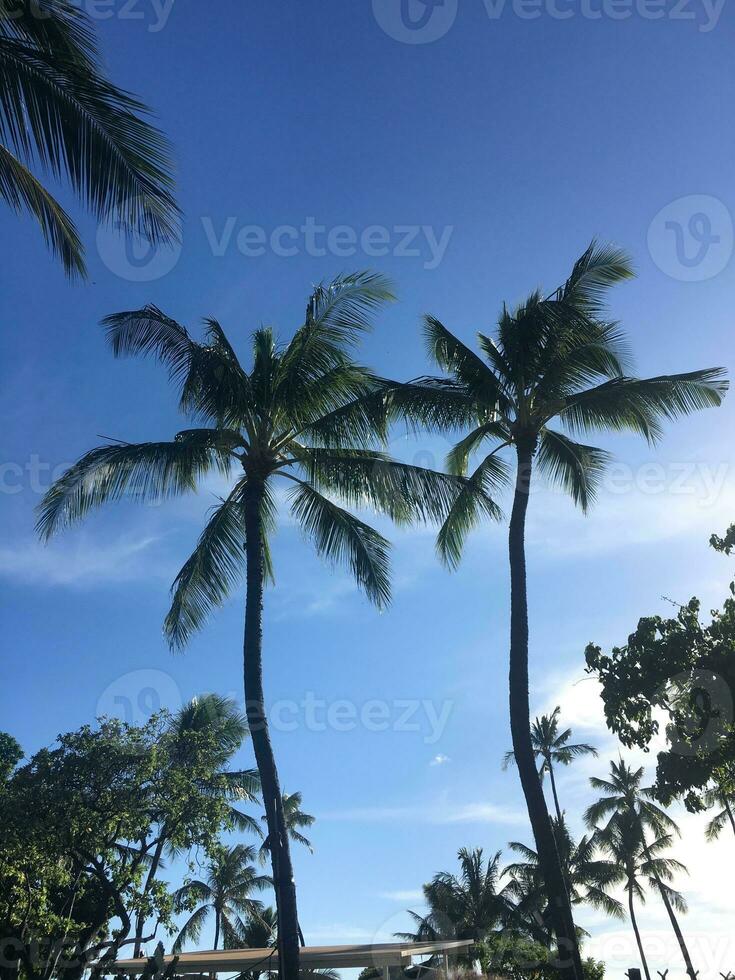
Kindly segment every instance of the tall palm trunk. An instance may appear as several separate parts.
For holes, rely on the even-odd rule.
[[[562,820],[562,814],[557,791],[553,765],[549,759],[547,762],[547,768],[549,773],[553,797],[557,819],[559,826],[561,826]]]
[[[697,971],[694,970],[693,964],[680,927],[675,913],[664,887],[662,880],[653,868],[652,875],[656,882],[659,890],[660,895],[665,907],[677,940],[681,953],[685,963],[686,971],[689,976],[690,980],[697,980]],[[648,861],[651,863],[652,859],[644,833],[643,838],[643,844],[644,852]]]
[[[734,833],[735,833],[735,816],[731,807],[729,801],[725,792],[723,790],[722,795],[722,799],[724,806],[726,812],[730,823]]]
[[[640,934],[638,927],[634,909],[634,902],[632,884],[632,878],[628,886],[628,903],[631,922],[634,932],[646,980],[651,980],[649,969],[644,951]]]
[[[525,528],[534,446],[519,446],[516,484],[509,533],[509,550],[511,585],[510,686],[510,718],[513,748],[535,840],[541,872],[548,892],[551,921],[557,941],[560,971],[569,980],[582,980],[582,967],[569,898],[541,783],[536,767],[531,735],[528,663],[529,634],[525,552]]]
[[[264,573],[264,546],[260,513],[263,488],[257,481],[249,481],[244,503],[246,542],[246,605],[244,647],[244,684],[247,716],[260,778],[267,823],[273,879],[278,916],[279,980],[299,980],[299,932],[295,886],[280,785],[265,712],[262,673],[262,620]]]

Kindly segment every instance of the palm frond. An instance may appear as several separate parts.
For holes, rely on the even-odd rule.
[[[712,368],[680,374],[660,376],[646,379],[614,378],[600,385],[567,398],[560,408],[559,417],[572,432],[585,432],[598,429],[629,430],[642,435],[650,442],[655,442],[661,434],[663,420],[671,420],[705,408],[719,406],[729,386],[724,368]]]
[[[603,472],[611,458],[610,454],[603,450],[575,442],[560,433],[546,427],[542,430],[537,457],[539,468],[552,485],[557,485],[571,495],[575,503],[585,512],[595,499]]]
[[[454,335],[435,317],[426,314],[424,318],[424,334],[428,353],[442,369],[452,374],[472,392],[474,398],[491,411],[507,407],[507,398],[492,370],[473,350],[465,345]]]
[[[74,224],[63,208],[28,169],[5,147],[0,144],[0,195],[17,214],[26,209],[38,222],[47,245],[61,261],[67,273],[72,276],[86,276],[84,249]]]
[[[192,633],[200,629],[213,608],[222,605],[235,585],[242,580],[245,566],[245,526],[242,501],[246,481],[240,481],[221,505],[214,510],[198,541],[196,548],[179,572],[172,586],[172,603],[164,623],[164,632],[171,647],[179,649],[185,645]]]
[[[58,479],[46,493],[38,509],[37,531],[46,540],[62,528],[80,520],[92,509],[104,503],[127,497],[137,500],[158,501],[196,488],[198,479],[213,470],[227,474],[231,464],[229,455],[221,450],[182,438],[172,442],[112,445],[99,447],[87,453]]]
[[[386,606],[390,600],[389,556],[389,543],[376,531],[322,495],[312,486],[302,481],[297,481],[297,486],[290,491],[292,512],[314,543],[318,553],[333,562],[346,562],[358,584],[363,589],[370,600],[380,607]]]
[[[496,456],[491,454],[482,461],[461,488],[451,505],[437,536],[437,550],[443,562],[450,568],[456,568],[460,562],[465,541],[469,533],[479,522],[483,515],[497,521],[502,518],[502,512],[493,499],[493,493],[507,481],[507,472],[504,462]]]

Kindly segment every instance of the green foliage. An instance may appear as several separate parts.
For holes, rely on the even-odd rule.
[[[338,504],[336,499],[351,507],[369,507],[388,514],[395,520],[443,520],[465,484],[462,479],[393,461],[379,450],[387,437],[389,415],[385,385],[353,360],[355,342],[369,327],[375,310],[393,298],[389,283],[379,275],[363,272],[340,277],[316,288],[308,302],[305,321],[283,348],[268,328],[255,331],[251,339],[251,369],[244,368],[218,322],[208,319],[204,343],[193,340],[185,329],[153,306],[108,316],[104,323],[114,354],[152,356],[163,363],[178,390],[180,411],[205,428],[185,428],[171,442],[102,446],[90,451],[55,482],[40,505],[38,531],[46,539],[103,503],[121,499],[160,500],[193,490],[208,473],[216,473],[233,479],[229,493],[214,510],[193,553],[176,578],[165,631],[172,647],[181,647],[242,580],[245,563],[245,514],[249,498],[255,499],[265,542],[266,570],[272,575],[268,542],[277,522],[273,485],[278,478],[290,480],[289,503],[293,516],[325,560],[346,565],[371,601],[383,607],[390,599],[388,542],[378,532]]]
[[[476,952],[484,973],[503,976],[511,980],[558,980],[559,972],[555,965],[553,956],[547,947],[509,929],[493,935],[476,946]],[[582,963],[584,980],[604,980],[604,963],[587,957]]]
[[[23,758],[23,750],[15,738],[7,733],[0,731],[0,782],[6,780],[10,775],[19,761]]]
[[[665,730],[668,748],[658,756],[655,794],[664,804],[681,797],[689,810],[696,811],[707,807],[706,789],[713,787],[729,796],[735,792],[735,733],[733,709],[735,702],[735,582],[721,609],[712,611],[709,624],[700,620],[701,602],[695,597],[681,607],[675,617],[648,616],[641,619],[625,645],[613,648],[610,654],[604,654],[599,646],[589,643],[585,653],[588,670],[595,673],[601,682],[607,723],[625,745],[647,748],[659,729],[656,709],[664,710],[668,720]],[[731,527],[724,538],[713,536],[711,544],[728,555],[735,539],[735,531]]]
[[[209,854],[217,845],[219,833],[234,826],[231,800],[249,793],[246,776],[222,771],[238,739],[229,714],[202,725],[201,703],[172,718],[163,712],[139,727],[111,719],[60,736],[53,747],[40,750],[0,785],[3,819],[0,829],[0,932],[13,943],[27,977],[46,980],[54,972],[78,976],[81,957],[113,956],[120,948],[136,941],[134,933],[138,920],[171,929],[175,900],[167,885],[155,877],[162,850],[184,853],[195,847]],[[214,707],[207,695],[200,702]],[[63,952],[55,945],[62,941],[67,945]]]
[[[503,306],[494,338],[478,333],[478,355],[434,317],[426,316],[424,328],[427,352],[448,377],[426,378],[389,386],[393,414],[417,425],[449,433],[462,429],[465,433],[446,458],[449,472],[466,476],[472,456],[479,457],[467,488],[445,520],[437,541],[440,555],[452,568],[458,564],[467,535],[483,516],[499,517],[493,498],[508,479],[508,471],[498,454],[510,447],[530,453],[545,479],[569,493],[584,511],[592,504],[609,457],[605,451],[576,441],[575,436],[606,430],[632,431],[653,442],[661,436],[664,422],[709,406],[719,405],[728,386],[722,367],[640,380],[630,375],[627,345],[617,323],[606,320],[605,299],[610,287],[633,276],[629,259],[621,250],[593,242],[577,261],[567,281],[546,297],[535,291],[513,311]]]
[[[3,79],[0,107],[3,119],[0,152],[0,195],[14,211],[26,210],[36,219],[47,242],[69,274],[86,274],[83,249],[72,220],[33,173],[31,167],[65,180],[98,219],[115,220],[153,242],[175,240],[177,211],[172,195],[173,182],[167,141],[145,118],[146,106],[108,81],[98,53],[90,19],[72,0],[4,0],[0,13],[0,69]]]

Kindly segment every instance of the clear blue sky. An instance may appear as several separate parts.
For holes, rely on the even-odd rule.
[[[30,752],[140,692],[153,685],[168,705],[204,690],[240,693],[242,603],[230,602],[181,658],[170,655],[160,634],[169,583],[193,544],[213,493],[159,508],[112,507],[44,551],[33,542],[33,511],[49,473],[98,443],[98,433],[131,441],[165,438],[182,426],[164,372],[151,363],[113,361],[97,324],[108,313],[153,302],[195,330],[202,316],[218,316],[237,345],[263,321],[287,336],[299,323],[312,282],[370,265],[395,279],[399,298],[364,345],[364,358],[379,371],[409,378],[428,370],[418,328],[421,313],[433,312],[463,337],[491,328],[503,299],[513,303],[537,285],[557,286],[593,235],[628,247],[640,277],[613,295],[613,310],[630,332],[641,373],[732,363],[732,281],[728,213],[733,213],[733,9],[724,9],[714,25],[703,3],[681,8],[695,17],[654,19],[583,16],[578,5],[557,3],[574,16],[558,20],[547,2],[536,19],[520,18],[510,4],[493,19],[482,0],[460,0],[452,28],[431,44],[401,44],[398,5],[378,4],[383,30],[368,0],[176,2],[164,25],[148,0],[97,24],[112,76],[147,100],[176,147],[184,222],[182,251],[169,273],[142,283],[123,278],[124,257],[82,217],[91,275],[87,285],[69,285],[30,222],[2,210],[3,263],[0,407],[3,421],[0,567],[6,665],[0,697],[0,721]],[[379,616],[353,591],[347,578],[320,565],[293,527],[284,526],[276,541],[277,586],[267,597],[265,653],[269,699],[388,701],[394,720],[406,698],[452,709],[439,739],[431,743],[425,708],[420,731],[280,731],[275,737],[284,787],[303,790],[306,807],[320,818],[313,832],[317,855],[297,854],[303,925],[309,941],[372,940],[406,924],[399,914],[434,871],[452,866],[457,847],[478,844],[493,852],[511,838],[530,839],[514,774],[499,771],[506,747],[507,578],[503,527],[486,528],[474,538],[461,571],[451,576],[438,566],[426,531],[396,536],[395,602]],[[586,521],[554,494],[540,492],[532,501],[530,539],[534,700],[540,710],[562,700],[581,735],[602,741],[594,689],[569,685],[581,676],[585,643],[622,641],[640,616],[697,592],[714,602],[723,594],[729,569],[707,549],[707,537],[734,517],[732,403],[677,426],[655,451],[623,438],[603,441],[629,466]],[[715,898],[695,899],[702,935],[726,935]],[[394,449],[425,462],[441,459],[436,439],[408,445],[397,434]],[[243,255],[235,241],[246,225],[264,229],[265,255]],[[321,256],[298,230],[310,221],[337,232]],[[584,802],[585,769],[561,784],[570,810]],[[366,255],[363,232],[382,227],[389,255]],[[703,229],[721,237],[697,266]],[[233,233],[221,256],[211,246],[229,226]],[[404,255],[402,225],[419,229]],[[667,935],[652,901],[650,925]],[[682,229],[685,252],[676,253],[676,225]],[[343,254],[352,234],[358,242],[355,255]],[[271,236],[281,226],[286,256]]]

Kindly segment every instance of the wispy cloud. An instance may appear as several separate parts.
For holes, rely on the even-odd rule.
[[[380,897],[387,900],[400,903],[419,902],[424,902],[424,895],[421,889],[409,889],[403,890],[388,891],[381,893]]]
[[[141,536],[124,535],[103,544],[83,534],[73,541],[45,546],[33,540],[27,540],[0,548],[0,576],[20,584],[75,587],[91,587],[104,584],[140,580],[162,579],[169,580],[175,570],[174,564],[168,562],[155,550],[162,538],[153,535]]]
[[[446,755],[439,753],[433,757],[429,764],[432,767],[437,767],[442,766],[446,764],[452,760]]]
[[[388,807],[371,806],[350,808],[322,813],[319,819],[337,821],[371,823],[388,823],[407,822],[440,825],[468,823],[487,824],[512,824],[526,820],[526,815],[510,807],[484,802],[456,803],[450,800],[435,804]]]

